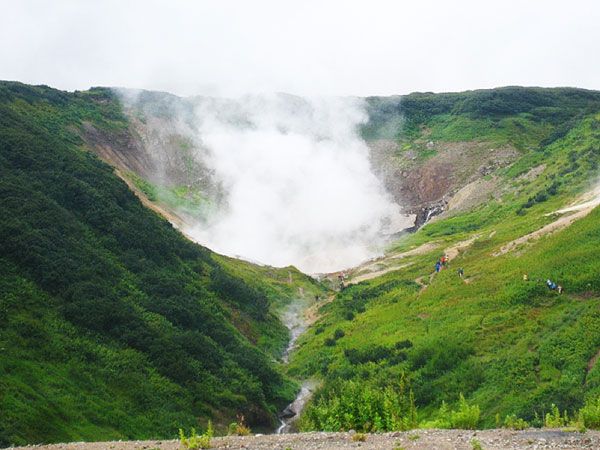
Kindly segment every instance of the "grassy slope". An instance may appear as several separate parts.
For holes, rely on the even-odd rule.
[[[539,228],[556,219],[544,215],[563,206],[595,182],[600,155],[600,115],[596,114],[598,93],[591,93],[585,101],[565,100],[558,89],[554,102],[565,102],[562,117],[530,121],[530,127],[506,134],[493,124],[508,123],[523,111],[493,115],[485,102],[479,104],[479,114],[462,112],[456,103],[437,111],[435,102],[430,102],[432,114],[407,113],[402,122],[391,113],[377,124],[379,132],[391,133],[391,124],[403,123],[407,132],[394,135],[409,144],[425,139],[466,140],[474,138],[495,142],[521,143],[522,158],[499,174],[512,189],[499,201],[492,201],[476,210],[432,223],[395,244],[394,251],[408,250],[425,242],[439,242],[439,249],[401,260],[412,266],[348,288],[332,303],[323,308],[324,317],[301,339],[299,350],[291,360],[291,374],[323,377],[326,383],[317,398],[328,396],[341,379],[359,379],[364,386],[384,386],[408,373],[422,424],[436,419],[442,400],[454,405],[461,393],[482,407],[482,426],[494,426],[496,415],[516,414],[537,423],[554,402],[562,409],[576,410],[587,396],[600,394],[600,365],[595,365],[588,373],[588,363],[600,347],[600,260],[596,257],[600,246],[599,209],[565,229],[503,256],[492,256],[503,244]],[[449,269],[432,278],[431,284],[422,292],[415,279],[428,283],[434,264],[444,248],[475,235],[479,239],[451,263]],[[547,289],[540,280],[551,278],[566,287],[562,297]],[[541,163],[548,165],[542,175],[532,181],[520,176]],[[456,274],[457,267],[463,267],[469,283],[463,282]],[[408,339],[414,346],[400,349],[396,344]],[[447,98],[455,99],[455,94],[441,95],[442,107]],[[465,122],[478,129],[476,133],[464,129]],[[364,134],[373,137],[378,134],[367,128]],[[530,282],[523,282],[522,273],[529,273]],[[468,104],[469,94],[464,94],[461,101]],[[492,121],[482,116],[487,111]]]
[[[59,441],[174,437],[177,427],[203,424],[210,416],[222,425],[241,411],[254,424],[269,424],[274,412],[293,397],[294,386],[272,362],[287,342],[287,331],[271,311],[273,304],[291,300],[302,286],[308,292],[322,289],[295,270],[292,283],[287,282],[288,270],[261,268],[221,257],[184,239],[169,223],[143,207],[112,169],[86,150],[80,137],[80,128],[85,121],[108,132],[124,132],[128,127],[118,104],[108,90],[97,89],[70,94],[47,88],[4,82],[0,86],[0,308],[0,445]]]

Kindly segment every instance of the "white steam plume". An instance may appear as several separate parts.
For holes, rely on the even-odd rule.
[[[277,266],[294,265],[308,273],[329,272],[353,266],[378,254],[383,242],[383,235],[390,224],[398,221],[399,207],[390,200],[381,183],[371,171],[368,148],[357,133],[357,127],[367,119],[361,101],[354,99],[330,98],[306,99],[281,94],[244,97],[238,100],[201,100],[196,109],[200,145],[209,152],[203,156],[204,164],[211,168],[226,192],[226,205],[206,223],[200,223],[185,231],[197,241],[218,252]],[[407,219],[401,226],[411,226]]]

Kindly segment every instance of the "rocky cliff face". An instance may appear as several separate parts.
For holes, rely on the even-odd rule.
[[[440,142],[417,140],[408,148],[402,148],[398,141],[380,139],[368,142],[373,166],[398,204],[402,205],[406,212],[416,215],[415,228],[420,227],[432,217],[457,208],[470,208],[486,201],[498,188],[491,175],[498,169],[508,166],[518,158],[520,153],[511,145],[495,146],[485,142],[472,141],[458,142]],[[475,182],[479,189],[462,190]],[[460,202],[452,200],[460,191]]]

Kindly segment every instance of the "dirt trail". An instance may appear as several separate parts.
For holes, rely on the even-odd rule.
[[[445,253],[449,260],[451,261],[457,257],[459,253],[467,248],[473,244],[475,240],[476,240],[481,236],[478,234],[466,240],[461,241],[446,249]]]
[[[567,207],[546,215],[563,214],[569,212],[579,211],[590,208],[600,205],[600,185],[592,190],[585,193],[576,200],[573,205]]]
[[[234,436],[214,438],[211,442],[212,448],[216,450],[283,450],[287,448],[295,450],[315,450],[319,449],[334,450],[352,449],[371,450],[389,450],[395,448],[403,448],[407,450],[472,450],[477,442],[485,450],[548,449],[600,449],[600,431],[589,431],[583,433],[546,429],[531,429],[520,431],[498,429],[481,431],[459,430],[417,430],[406,432],[397,432],[366,435],[365,442],[356,442],[352,440],[353,433],[333,433],[325,432],[297,433],[274,435],[262,435],[239,437]],[[88,443],[76,443],[20,447],[13,450],[180,450],[180,443],[176,439],[167,441],[123,441]]]
[[[388,255],[374,263],[370,263],[356,270],[361,274],[356,276],[351,276],[347,284],[356,284],[364,281],[373,279],[393,271],[395,271],[411,266],[411,262],[390,267],[380,268],[383,260],[401,259],[411,256],[424,254],[432,251],[440,247],[440,244],[435,242],[428,242],[411,250],[395,254]],[[451,260],[457,257],[460,253],[471,245],[481,236],[478,234],[468,239],[458,242],[444,250],[444,254]],[[421,286],[421,290],[426,289],[428,285],[423,282],[425,276],[421,276],[414,281]],[[435,272],[429,276],[429,284],[432,282]]]
[[[420,276],[414,280],[420,287],[420,289],[421,291],[427,288],[428,285],[424,283],[423,282],[423,278],[424,280],[425,276]]]
[[[384,267],[384,263],[394,260],[427,253],[439,247],[439,244],[434,242],[427,242],[413,249],[402,252],[389,254],[376,260],[368,262],[351,270],[346,284],[356,284],[362,281],[370,280],[390,272],[402,269],[411,265],[412,263],[401,264],[388,267]]]
[[[390,272],[402,269],[410,266],[413,263],[407,263],[399,265],[390,267],[380,270],[367,273],[353,277],[347,282],[348,285],[352,284],[356,284],[361,282],[376,278]]]
[[[585,217],[593,210],[596,205],[591,206],[578,210],[573,214],[564,216],[553,222],[544,226],[540,229],[526,235],[520,237],[506,244],[497,252],[493,253],[493,256],[501,256],[513,250],[518,246],[526,243],[530,241],[534,241],[544,236],[567,227],[577,220]],[[574,209],[567,208],[573,211]]]
[[[309,326],[316,322],[321,316],[319,313],[319,309],[323,306],[330,303],[335,299],[335,295],[330,295],[326,300],[317,302],[307,309],[304,314],[306,321],[307,326]]]
[[[430,285],[433,280],[435,276],[435,272],[434,272],[429,275],[428,285],[424,283],[423,280],[426,276],[421,276],[417,278],[414,280],[420,287],[420,292],[421,292],[426,289]]]
[[[559,215],[569,213],[573,213],[566,216],[563,216],[538,230],[516,239],[506,244],[497,252],[493,253],[493,256],[499,256],[511,251],[522,244],[539,239],[541,237],[570,226],[575,221],[585,217],[595,209],[600,203],[600,185],[592,190],[582,195],[572,205],[547,214],[547,216]]]
[[[395,254],[388,255],[388,258],[393,259],[399,259],[404,258],[410,256],[419,255],[427,253],[439,247],[439,244],[435,242],[427,242],[411,250]]]

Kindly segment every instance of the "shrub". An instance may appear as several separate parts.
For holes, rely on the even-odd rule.
[[[478,405],[469,405],[462,394],[460,394],[458,409],[450,411],[446,402],[443,401],[437,415],[437,419],[434,421],[426,423],[425,426],[446,429],[454,428],[461,429],[476,429],[480,418],[480,409]]]
[[[376,362],[393,356],[392,352],[387,347],[376,345],[371,345],[361,349],[351,348],[344,350],[344,354],[350,363],[354,365],[370,362]],[[404,354],[404,360],[406,357]]]
[[[529,427],[529,423],[527,422],[523,419],[518,417],[514,414],[511,415],[507,415],[504,421],[504,426],[505,428],[509,428],[515,430],[523,430]]]
[[[600,396],[595,399],[586,401],[585,405],[579,410],[579,417],[583,424],[586,428],[600,430]]]
[[[483,450],[483,448],[481,444],[477,439],[473,438],[471,441],[471,444],[472,450]]]
[[[403,375],[397,383],[383,388],[367,384],[363,381],[340,381],[328,390],[320,392],[307,408],[302,418],[301,427],[302,431],[340,431],[353,429],[362,432],[409,430],[417,426],[417,415],[412,392],[409,387],[407,378]]]
[[[338,340],[339,339],[345,336],[345,332],[341,329],[336,329],[334,333],[334,339]]]
[[[211,421],[208,422],[207,430],[201,435],[197,435],[196,430],[192,427],[190,436],[187,438],[183,430],[184,429],[179,429],[179,433],[181,445],[185,448],[189,450],[207,449],[211,448],[210,442],[213,435],[213,430]]]
[[[251,434],[251,429],[246,425],[244,415],[237,415],[237,422],[233,422],[229,425],[228,430],[228,434],[231,435],[243,436],[247,436]]]
[[[394,347],[398,350],[407,349],[413,347],[413,343],[409,339],[405,339],[407,340],[397,341]]]
[[[565,410],[562,417],[558,408],[555,404],[551,404],[551,411],[545,415],[544,426],[550,428],[558,428],[569,425],[568,413]]]
[[[365,442],[367,437],[366,434],[362,433],[354,433],[352,436],[352,441],[357,442]]]

